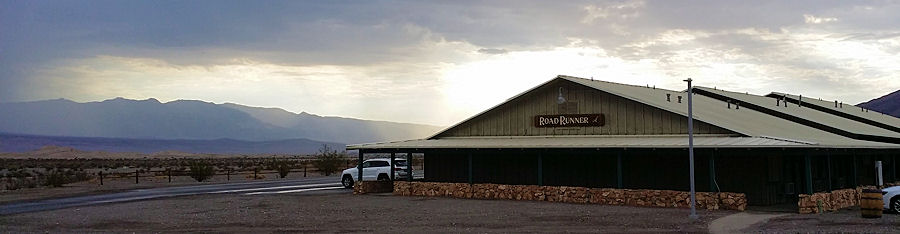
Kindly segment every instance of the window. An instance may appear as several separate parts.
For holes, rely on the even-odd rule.
[[[370,164],[371,167],[388,167],[389,165],[389,163],[385,161],[371,161]]]
[[[405,161],[395,161],[395,166],[406,166],[407,164],[407,162]]]
[[[363,168],[367,168],[370,167],[370,162],[364,162],[362,165]]]

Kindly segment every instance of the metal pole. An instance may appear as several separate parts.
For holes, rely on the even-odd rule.
[[[709,174],[710,172],[709,191],[712,192],[719,192],[716,185],[716,180],[715,159],[715,152],[714,150],[710,152],[709,161]]]
[[[620,189],[624,188],[623,183],[623,172],[622,157],[622,153],[621,151],[617,153],[617,168],[616,172],[617,184],[617,188]]]
[[[698,219],[698,216],[696,212],[695,184],[694,175],[694,162],[693,139],[693,130],[692,103],[692,80],[693,79],[689,78],[685,80],[688,86],[688,123],[689,147],[688,146],[689,153],[689,159],[690,167],[689,165],[690,181],[690,191],[691,209],[691,213],[689,217],[692,219]]]
[[[408,152],[406,156],[407,162],[407,181],[412,182],[414,178],[413,177],[413,173],[412,166],[413,164],[412,155],[413,154]]]
[[[813,193],[813,188],[811,166],[811,158],[809,154],[805,154],[807,155],[804,155],[804,169],[806,184],[805,182],[806,191],[808,195],[812,195]]]
[[[538,181],[538,186],[543,186],[543,154],[544,153],[540,152],[538,154],[538,176],[537,183]]]
[[[467,173],[468,171],[467,180],[469,184],[473,184],[473,161],[472,154],[470,151],[467,155],[468,168]]]
[[[826,183],[828,190],[826,191],[830,192],[833,190],[832,177],[832,169],[831,156],[830,152],[826,152],[826,161],[827,171],[826,175],[827,179],[827,183]]]
[[[358,171],[358,177],[357,179],[358,183],[362,182],[363,180],[363,169],[362,165],[364,160],[364,150],[360,149],[358,153],[358,163],[357,167]]]
[[[858,181],[858,176],[857,161],[857,157],[855,153],[851,153],[852,155],[853,166],[852,167],[852,175],[853,173],[852,180],[851,179],[854,188],[859,186]]]
[[[390,180],[393,181],[395,180],[395,154],[393,151],[390,155]]]

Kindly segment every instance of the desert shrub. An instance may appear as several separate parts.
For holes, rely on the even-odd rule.
[[[45,186],[56,187],[60,187],[64,184],[68,183],[70,179],[67,173],[63,171],[59,170],[49,170],[44,174],[43,179],[43,185]]]
[[[272,163],[271,167],[275,169],[277,171],[280,178],[285,178],[289,173],[293,166],[288,160],[273,160]]]
[[[33,188],[37,187],[38,184],[36,180],[31,178],[7,178],[7,182],[5,185],[5,189],[8,190],[15,190],[25,188]]]
[[[191,162],[189,167],[190,169],[189,175],[197,181],[200,182],[204,181],[213,176],[215,172],[214,167],[207,162],[198,160]]]
[[[336,150],[329,149],[331,148],[324,144],[321,149],[320,147],[319,153],[314,156],[313,164],[320,172],[326,176],[328,176],[336,172],[340,168],[343,163],[343,159],[347,156],[345,151],[339,152]]]
[[[77,182],[90,180],[94,178],[94,175],[83,170],[78,170],[74,172],[73,181],[70,182]]]

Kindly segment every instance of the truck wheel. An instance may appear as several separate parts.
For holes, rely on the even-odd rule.
[[[386,174],[379,174],[378,179],[378,181],[390,181],[390,177]]]
[[[348,175],[344,175],[342,179],[342,185],[346,188],[352,188],[354,183],[352,176]]]

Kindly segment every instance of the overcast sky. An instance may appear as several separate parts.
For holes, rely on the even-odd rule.
[[[456,1],[434,2],[408,1],[0,1],[0,103],[62,98],[78,101],[96,101],[119,97],[167,101],[187,99],[281,108],[295,112],[448,126],[497,104],[514,95],[561,74],[682,90],[686,77],[692,77],[697,85],[761,94],[777,91],[852,103],[863,102],[900,89],[900,3],[893,1],[666,1]]]

